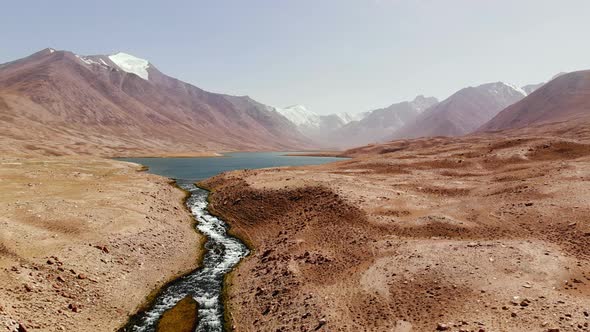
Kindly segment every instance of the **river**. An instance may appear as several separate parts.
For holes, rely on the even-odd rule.
[[[284,153],[270,152],[266,153],[232,153],[223,157],[205,158],[120,158],[119,160],[130,161],[148,166],[150,172],[175,179],[179,186],[191,194],[185,203],[197,221],[197,228],[207,239],[205,246],[206,251],[200,268],[187,275],[176,280],[165,287],[153,301],[147,310],[134,316],[122,331],[145,332],[155,331],[159,320],[164,312],[173,307],[186,296],[191,296],[198,302],[198,324],[196,332],[221,332],[224,328],[224,308],[221,295],[224,277],[239,261],[249,253],[247,247],[239,240],[227,234],[227,226],[223,221],[208,213],[207,206],[208,192],[195,186],[194,182],[229,170],[263,168],[268,167],[319,164],[340,160],[342,158],[323,157],[285,156]]]

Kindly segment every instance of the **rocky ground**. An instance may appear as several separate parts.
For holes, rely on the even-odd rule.
[[[171,279],[196,267],[200,253],[201,236],[194,231],[192,218],[183,205],[184,193],[170,185],[167,179],[141,172],[138,165],[101,159],[66,157],[28,159],[1,157],[0,165],[0,331],[112,331],[122,326],[130,315],[142,305],[150,293]]]
[[[541,134],[528,133],[520,137],[491,136],[403,141],[361,148],[347,152],[356,158],[321,166],[229,172],[202,183],[213,190],[210,208],[229,222],[233,232],[254,247],[253,253],[232,272],[227,297],[234,330],[242,331],[586,331],[590,321],[590,146],[584,138],[559,138]]]

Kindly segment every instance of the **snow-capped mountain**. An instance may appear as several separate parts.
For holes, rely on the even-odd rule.
[[[338,113],[326,115],[321,115],[309,110],[301,105],[295,105],[284,108],[276,108],[276,110],[294,124],[305,135],[325,147],[336,148],[346,148],[375,142],[393,132],[416,117],[425,110],[438,102],[437,98],[431,97],[418,96],[414,100],[394,104],[384,108],[359,113],[352,115],[348,113]]]
[[[325,143],[326,134],[334,131],[353,121],[358,118],[362,118],[362,116],[354,116],[347,113],[337,113],[326,115],[321,115],[309,110],[304,105],[294,105],[283,108],[275,108],[275,110],[281,114],[294,124],[303,134],[321,143]]]
[[[305,106],[301,105],[293,105],[283,108],[275,108],[278,112],[284,116],[297,126],[300,127],[318,128],[320,125],[320,115],[314,112],[308,110]]]
[[[451,136],[462,135],[473,131],[495,116],[498,112],[520,100],[542,87],[544,83],[526,85],[522,87],[513,84],[502,82],[493,82],[463,89],[459,91],[440,103],[433,97],[416,96],[415,100],[393,104],[388,107],[351,115],[346,113],[326,115],[320,115],[299,105],[276,110],[294,123],[302,133],[325,147],[340,148],[347,148],[381,141],[393,138],[408,138],[424,136]]]
[[[244,150],[290,150],[316,147],[311,141],[302,135],[295,125],[273,109],[246,96],[232,96],[209,92],[164,74],[148,61],[125,53],[87,56],[51,49],[46,49],[27,57],[0,65],[0,107],[4,117],[0,117],[0,132],[15,139],[0,147],[12,151],[34,150],[41,154],[56,154],[130,155],[189,154],[200,152]]]

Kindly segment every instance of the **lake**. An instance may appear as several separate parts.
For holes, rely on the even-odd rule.
[[[235,153],[228,153],[221,157],[178,158],[116,158],[119,160],[132,162],[144,165],[150,168],[148,172],[176,179],[195,181],[211,177],[226,171],[245,169],[253,169],[284,166],[317,165],[342,160],[344,158],[330,157],[286,156],[286,154],[294,152],[237,152]]]

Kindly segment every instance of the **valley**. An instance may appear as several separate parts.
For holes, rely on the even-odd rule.
[[[9,331],[396,331],[582,331],[590,329],[590,208],[590,70],[560,73],[548,82],[518,86],[499,81],[461,88],[443,100],[424,96],[359,113],[316,113],[299,104],[282,108],[261,103],[249,97],[210,92],[160,72],[150,61],[124,53],[88,56],[50,48],[0,66],[0,328]]]

